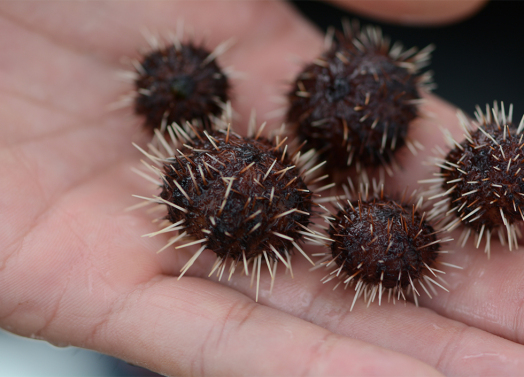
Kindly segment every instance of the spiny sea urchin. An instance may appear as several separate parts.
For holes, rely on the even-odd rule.
[[[416,47],[405,51],[400,43],[396,43],[390,48],[390,40],[382,35],[381,28],[367,27],[360,31],[359,27],[346,23],[344,29],[344,34],[338,33],[337,39],[330,48],[299,74],[288,96],[290,106],[287,115],[287,123],[293,127],[301,140],[307,140],[309,146],[318,150],[331,168],[340,169],[359,163],[366,165],[384,165],[391,161],[395,150],[406,144],[413,150],[415,145],[407,138],[409,123],[419,115],[418,103],[422,101],[419,94],[420,89],[431,89],[431,72],[420,74],[420,70],[428,64],[433,46],[429,46],[417,53]]]
[[[187,120],[202,128],[208,128],[211,116],[220,116],[225,104],[230,99],[230,83],[226,74],[217,63],[216,58],[228,49],[231,44],[231,40],[226,41],[218,46],[211,52],[202,46],[191,41],[182,43],[181,31],[179,36],[169,35],[169,40],[166,44],[160,39],[150,35],[146,35],[152,50],[144,54],[142,61],[132,60],[136,72],[123,72],[122,77],[132,81],[135,86],[135,92],[123,99],[122,105],[126,105],[129,101],[133,101],[135,113],[145,117],[144,128],[151,130],[161,127],[164,132],[166,126],[174,122],[184,125]]]
[[[462,223],[465,227],[461,239],[464,246],[472,231],[476,234],[476,247],[478,248],[483,236],[486,238],[485,252],[490,256],[490,240],[493,233],[497,232],[501,243],[508,242],[510,250],[518,247],[517,240],[521,231],[514,225],[524,219],[523,209],[524,205],[524,159],[523,144],[524,116],[518,127],[512,121],[514,106],[510,105],[507,116],[502,102],[500,110],[496,101],[492,110],[487,104],[485,115],[477,105],[476,122],[468,120],[462,112],[458,114],[466,139],[460,143],[454,140],[449,133],[446,134],[451,150],[444,158],[438,158],[436,164],[440,169],[438,178],[422,181],[436,183],[432,190],[440,191],[429,199],[441,198],[430,213],[431,218],[443,219],[446,228],[450,230]]]
[[[294,247],[311,261],[298,244],[304,235],[315,238],[316,233],[307,229],[314,206],[313,193],[305,186],[312,172],[317,170],[314,150],[301,156],[299,151],[290,155],[284,139],[276,138],[275,144],[260,136],[260,130],[255,137],[241,137],[229,129],[203,132],[190,128],[194,134],[191,138],[182,128],[176,125],[167,129],[174,146],[167,143],[160,132],[155,133],[165,150],[165,154],[153,149],[154,156],[144,151],[156,166],[150,168],[161,178],[162,193],[150,201],[167,205],[168,211],[167,219],[172,224],[155,234],[176,230],[180,233],[171,239],[163,249],[179,242],[177,249],[192,245],[201,244],[200,248],[181,270],[181,277],[205,249],[210,249],[218,255],[210,275],[216,271],[220,279],[230,259],[229,276],[233,274],[238,263],[243,263],[245,274],[249,275],[248,266],[252,261],[252,277],[257,276],[257,300],[261,265],[264,259],[273,279],[278,261],[290,269],[290,257]],[[183,146],[177,140],[185,142]]]
[[[344,205],[337,203],[340,210],[336,214],[327,216],[330,224],[329,235],[333,241],[330,245],[330,252],[316,255],[324,257],[317,265],[334,269],[321,280],[325,283],[336,278],[340,280],[335,288],[344,283],[346,288],[356,282],[352,309],[357,299],[363,294],[368,305],[378,297],[379,306],[383,295],[387,290],[389,300],[393,295],[393,301],[403,299],[412,291],[415,302],[418,306],[416,282],[431,297],[426,285],[435,293],[433,285],[446,289],[429,275],[442,280],[437,274],[445,273],[433,267],[436,262],[453,267],[461,268],[454,265],[436,261],[441,243],[452,239],[438,239],[435,231],[424,219],[426,213],[420,214],[419,209],[422,204],[422,198],[414,205],[415,192],[406,200],[404,194],[400,203],[385,196],[383,189],[376,193],[369,199],[365,193],[363,199],[359,193],[358,200],[348,200]]]

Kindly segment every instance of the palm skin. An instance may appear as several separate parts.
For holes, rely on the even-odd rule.
[[[142,158],[130,143],[144,144],[148,137],[139,130],[139,121],[127,110],[108,113],[107,106],[130,88],[114,79],[121,56],[136,56],[136,47],[145,45],[139,30],[142,25],[160,31],[173,29],[176,18],[183,18],[187,25],[210,32],[206,42],[211,47],[234,35],[238,41],[222,61],[247,74],[247,79],[235,83],[235,108],[245,120],[253,107],[261,115],[275,108],[267,99],[285,91],[281,80],[291,78],[301,68],[287,58],[294,53],[307,61],[320,53],[323,37],[286,5],[278,3],[145,3],[2,4],[0,24],[0,101],[0,193],[0,326],[10,331],[56,343],[92,348],[169,375],[297,375],[439,375],[519,375],[524,359],[524,292],[523,286],[524,255],[493,244],[491,260],[470,244],[466,245],[443,260],[462,266],[465,270],[446,270],[451,293],[443,292],[431,300],[422,297],[419,309],[410,303],[365,306],[360,300],[350,313],[352,293],[319,282],[325,271],[308,272],[308,262],[298,255],[293,259],[294,280],[280,270],[272,296],[268,293],[269,275],[264,273],[258,305],[247,278],[236,275],[229,283],[219,283],[206,278],[214,256],[207,251],[180,281],[175,277],[192,252],[170,250],[155,255],[168,237],[143,238],[139,235],[157,230],[146,211],[125,212],[123,208],[136,203],[130,194],[151,195],[156,190],[129,170]],[[426,146],[426,155],[441,136],[437,125],[449,127],[460,139],[454,108],[431,96],[425,109],[435,117],[418,120],[412,135]],[[393,190],[429,177],[432,172],[403,150],[399,157],[404,168],[388,186]],[[245,134],[241,121],[236,130]]]

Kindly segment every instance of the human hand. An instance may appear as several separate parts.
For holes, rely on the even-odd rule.
[[[308,263],[300,256],[293,258],[294,280],[280,272],[271,297],[268,293],[268,274],[264,274],[258,305],[247,278],[237,275],[229,282],[218,283],[206,278],[214,257],[210,251],[203,254],[180,281],[175,278],[192,253],[185,251],[154,253],[167,241],[164,237],[140,238],[141,234],[156,230],[145,211],[125,212],[124,208],[135,203],[130,194],[149,194],[151,188],[129,170],[138,164],[140,155],[131,145],[132,140],[144,145],[148,137],[139,131],[140,122],[128,111],[106,113],[106,107],[129,88],[113,78],[121,56],[133,54],[136,47],[145,45],[139,27],[170,31],[178,17],[202,33],[208,32],[207,46],[213,46],[232,36],[239,42],[220,60],[249,75],[245,81],[235,83],[235,108],[245,120],[253,107],[261,115],[274,109],[268,98],[283,93],[282,80],[292,78],[300,68],[286,58],[291,54],[312,60],[322,49],[322,36],[285,4],[261,2],[205,3],[198,2],[62,3],[54,7],[49,4],[4,3],[0,25],[2,37],[0,134],[0,218],[0,325],[14,333],[42,338],[57,344],[68,344],[95,349],[166,374],[357,375],[438,375],[437,370],[445,374],[518,374],[524,357],[520,284],[524,255],[493,248],[489,262],[481,251],[471,248],[459,249],[445,261],[465,267],[463,271],[446,271],[451,293],[443,293],[432,300],[421,299],[421,306],[384,304],[367,308],[360,300],[349,314],[353,293],[319,283],[324,271],[308,272]],[[454,108],[430,95],[426,108],[437,118],[419,120],[412,135],[427,146],[427,154],[436,140],[443,140],[435,124],[451,127],[460,137]],[[398,187],[411,186],[429,174],[417,158],[401,153],[399,157],[405,170],[397,175]],[[240,121],[236,129],[245,132]]]

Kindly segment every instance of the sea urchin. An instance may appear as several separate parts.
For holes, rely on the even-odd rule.
[[[145,116],[145,127],[152,130],[160,127],[163,123],[168,125],[174,122],[184,124],[186,120],[205,126],[209,125],[209,116],[220,116],[224,104],[229,100],[230,85],[227,77],[216,61],[216,57],[226,49],[227,43],[221,44],[212,52],[191,42],[181,44],[176,38],[173,43],[166,46],[158,46],[159,42],[151,44],[158,47],[144,56],[141,62],[134,62],[137,73],[135,80],[136,91],[135,104],[135,113]]]
[[[154,234],[175,230],[180,234],[170,239],[164,249],[178,242],[176,249],[198,244],[200,248],[181,270],[181,277],[206,248],[216,253],[217,260],[210,275],[216,271],[220,279],[230,259],[229,274],[230,278],[238,263],[243,263],[245,274],[249,275],[248,266],[253,261],[252,274],[257,276],[257,300],[261,265],[264,259],[273,278],[278,260],[289,269],[292,250],[296,249],[311,261],[298,244],[304,235],[315,237],[315,233],[307,229],[314,205],[313,194],[307,187],[305,182],[319,165],[314,166],[314,152],[307,153],[300,157],[300,151],[290,156],[284,139],[277,139],[275,144],[258,135],[254,137],[241,137],[229,129],[210,132],[193,129],[194,136],[190,138],[180,126],[168,127],[171,139],[176,142],[172,146],[167,143],[160,132],[156,133],[166,151],[165,156],[155,149],[156,157],[144,151],[156,166],[150,166],[150,170],[156,172],[161,179],[162,193],[150,201],[167,205],[168,213],[166,219],[173,224]],[[177,140],[181,140],[186,144],[182,145]]]
[[[419,94],[419,89],[430,89],[431,73],[419,74],[421,68],[427,66],[433,46],[429,46],[417,53],[416,47],[405,51],[400,43],[396,43],[390,48],[389,39],[383,37],[380,29],[375,27],[367,27],[362,30],[347,24],[343,35],[339,33],[337,39],[325,53],[311,64],[306,66],[298,76],[288,96],[290,106],[287,115],[287,123],[293,127],[301,140],[307,140],[308,146],[318,150],[331,168],[342,169],[357,163],[365,165],[384,165],[392,160],[394,150],[407,143],[412,151],[414,146],[407,137],[409,124],[419,115],[418,103],[422,101]]]
[[[467,138],[460,143],[454,140],[449,133],[447,135],[451,150],[443,159],[437,159],[437,166],[441,169],[436,178],[424,181],[436,183],[432,190],[439,190],[438,194],[433,195],[430,199],[440,198],[430,214],[431,218],[443,219],[446,227],[450,230],[461,224],[465,226],[462,238],[462,246],[466,243],[472,231],[476,234],[476,247],[478,248],[483,236],[486,238],[485,252],[490,256],[490,245],[491,235],[496,232],[503,245],[507,240],[510,250],[518,247],[517,242],[520,232],[515,224],[523,220],[524,196],[524,159],[523,144],[524,116],[518,127],[512,121],[513,105],[506,116],[503,102],[500,111],[496,102],[493,108],[486,106],[486,114],[477,105],[476,122],[468,120],[463,114],[459,112],[459,120]]]
[[[377,297],[380,305],[383,295],[387,290],[389,300],[393,295],[393,300],[406,299],[406,293],[412,292],[417,306],[419,293],[416,287],[417,282],[430,298],[431,296],[425,284],[434,292],[433,284],[446,289],[429,275],[442,280],[437,274],[444,273],[434,267],[439,253],[440,244],[451,239],[439,239],[436,231],[424,220],[425,214],[418,213],[422,200],[410,205],[406,202],[413,202],[414,193],[408,200],[395,201],[385,196],[382,189],[379,194],[371,198],[363,198],[359,195],[358,200],[348,200],[344,205],[337,203],[340,209],[337,214],[325,217],[330,221],[329,236],[333,241],[330,246],[330,251],[319,255],[324,257],[317,265],[332,268],[331,272],[322,279],[324,283],[336,278],[340,280],[335,288],[342,283],[347,287],[355,283],[355,294],[351,308],[351,311],[357,299],[363,294],[368,305]],[[457,266],[439,262],[453,267]]]

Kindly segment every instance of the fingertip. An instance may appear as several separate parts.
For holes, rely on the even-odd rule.
[[[397,1],[385,0],[368,1],[362,0],[331,0],[332,2],[341,7],[369,17],[375,18],[382,21],[415,26],[419,25],[432,26],[449,24],[463,20],[473,15],[478,11],[486,4],[487,0],[465,0],[461,1],[449,0],[441,0],[437,1],[431,0],[395,0]]]

